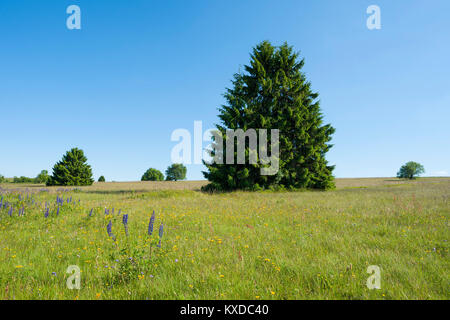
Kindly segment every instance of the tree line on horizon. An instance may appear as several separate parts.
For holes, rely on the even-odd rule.
[[[53,168],[53,176],[49,175],[47,170],[42,170],[35,178],[21,177],[15,177],[10,181],[0,174],[0,183],[10,182],[15,183],[45,184],[48,186],[83,186],[92,185],[94,181],[92,174],[91,166],[87,164],[87,160],[83,151],[77,148],[73,148],[64,155],[61,161],[57,162]],[[164,180],[164,174],[160,171],[154,168],[150,168],[141,176],[141,181],[177,181],[186,179],[187,168],[182,164],[174,164],[169,166],[165,172],[166,176]],[[397,178],[402,179],[414,179],[425,172],[423,165],[410,161],[403,165],[397,173]],[[97,182],[105,182],[106,180],[104,176],[100,176]]]
[[[13,178],[9,179],[0,174],[0,183],[5,183],[9,182],[12,183],[20,183],[41,184],[45,184],[47,181],[49,177],[48,172],[47,170],[43,170],[34,178],[33,178],[22,176],[19,177],[15,176]]]
[[[62,159],[55,164],[53,168],[53,174],[49,176],[48,171],[44,170],[35,178],[21,177],[19,178],[15,177],[10,181],[1,175],[0,176],[0,183],[10,182],[15,183],[45,184],[48,186],[88,186],[93,184],[94,180],[91,166],[87,163],[87,159],[82,149],[73,148],[66,152]],[[166,175],[165,180],[168,181],[186,180],[187,169],[184,165],[175,163],[169,166],[165,172]],[[141,179],[141,181],[163,181],[165,176],[158,170],[150,167],[144,174]],[[103,175],[99,177],[98,182],[105,182],[106,180]]]

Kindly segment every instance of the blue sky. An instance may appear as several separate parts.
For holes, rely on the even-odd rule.
[[[376,0],[316,1],[210,1],[129,1],[1,0],[0,5],[0,173],[6,176],[36,176],[41,169],[50,170],[69,148],[78,147],[85,151],[96,177],[103,174],[107,180],[123,181],[138,180],[147,168],[154,167],[163,171],[170,163],[171,150],[177,143],[170,140],[171,133],[180,127],[193,131],[194,120],[201,120],[205,130],[217,122],[217,109],[224,101],[222,95],[240,66],[248,63],[251,48],[264,39],[278,45],[286,41],[300,51],[306,62],[304,70],[314,90],[319,92],[325,121],[335,127],[334,146],[327,156],[330,163],[337,165],[334,174],[338,177],[369,177],[394,176],[403,163],[412,160],[424,164],[427,175],[450,175],[450,77],[450,2],[446,0],[420,1],[407,0],[387,1]],[[68,30],[66,8],[73,3],[81,7],[82,30]],[[381,8],[381,30],[368,30],[366,8],[374,3]],[[188,165],[188,179],[203,179],[201,165]]]

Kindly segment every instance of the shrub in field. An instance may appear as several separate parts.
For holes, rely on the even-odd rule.
[[[175,181],[182,180],[186,179],[187,168],[182,164],[173,164],[167,168],[166,173],[166,180],[169,181]]]
[[[105,182],[106,181],[104,176],[100,176],[98,180],[98,182]]]
[[[91,166],[87,164],[87,159],[85,156],[83,151],[77,148],[73,148],[64,155],[61,161],[57,162],[53,168],[53,174],[47,182],[47,186],[75,186],[92,185],[93,182]]]
[[[6,182],[6,180],[4,176],[0,174],[0,183],[2,183]]]
[[[335,130],[330,124],[324,124],[317,93],[313,92],[302,70],[305,61],[286,43],[279,47],[272,46],[267,40],[253,48],[250,64],[243,67],[245,71],[235,74],[231,88],[226,90],[225,97],[227,104],[219,108],[221,124],[216,126],[222,137],[224,146],[227,142],[227,130],[269,129],[279,129],[279,169],[276,175],[260,175],[260,169],[268,166],[259,159],[256,164],[249,164],[250,152],[249,146],[245,144],[245,164],[236,164],[204,163],[208,170],[202,174],[211,182],[207,190],[266,189],[276,186],[280,186],[290,189],[308,188],[315,189],[334,189],[334,180],[332,173],[334,166],[329,166],[324,156],[331,147],[329,143]],[[226,159],[226,149],[216,154],[222,159]],[[237,150],[237,141],[233,141],[234,149]],[[216,157],[215,150],[211,150],[211,156]],[[269,136],[267,144],[271,144]],[[233,157],[236,159],[236,151]]]
[[[425,172],[424,168],[421,164],[411,161],[410,161],[401,167],[397,174],[398,179],[399,178],[408,179],[414,179],[421,174]]]
[[[164,176],[162,172],[158,170],[153,168],[149,168],[144,174],[141,179],[141,181],[162,181],[164,180]]]
[[[42,170],[35,179],[35,183],[40,183],[38,184],[44,183],[45,185],[50,177],[47,170]]]

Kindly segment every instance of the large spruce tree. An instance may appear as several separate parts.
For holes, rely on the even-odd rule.
[[[215,163],[209,164],[205,162],[208,171],[202,173],[211,183],[204,189],[213,190],[255,189],[275,187],[294,188],[330,189],[335,187],[332,172],[334,167],[327,164],[325,155],[331,147],[329,142],[335,130],[330,124],[323,124],[317,93],[313,92],[310,84],[301,70],[305,61],[286,43],[276,48],[267,40],[254,47],[249,65],[244,66],[245,71],[235,74],[232,81],[233,87],[226,90],[225,97],[227,104],[219,108],[221,123],[216,126],[223,138],[223,145],[226,146],[226,129],[269,129],[279,129],[279,172],[275,175],[260,175],[260,169],[264,164],[248,164],[248,146],[246,146],[246,164],[236,164],[232,165]],[[226,147],[219,156],[225,159]],[[211,156],[217,156],[217,152],[212,151]],[[270,147],[270,136],[268,144]]]
[[[92,175],[92,171],[91,166],[87,164],[87,159],[81,149],[73,148],[64,155],[61,161],[57,162],[53,168],[53,175],[48,179],[47,184],[49,186],[80,186],[91,185],[94,181]]]

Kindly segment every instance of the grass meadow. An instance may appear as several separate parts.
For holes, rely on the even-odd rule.
[[[206,182],[155,182],[97,183],[89,187],[58,189],[35,185],[0,184],[0,197],[15,209],[11,212],[8,208],[0,209],[0,299],[280,299],[450,299],[449,258],[450,178],[423,178],[412,181],[403,181],[393,178],[372,179],[337,179],[337,189],[329,192],[240,192],[217,194],[202,193],[198,189]],[[81,288],[71,290],[67,288],[67,267],[76,264],[81,270]],[[370,264],[381,267],[381,289],[369,290],[366,285]],[[148,235],[149,219],[155,210],[154,234]],[[128,237],[122,221],[123,214],[128,214]],[[110,220],[115,241],[106,232]],[[56,197],[64,198],[57,215]],[[162,223],[164,227],[161,240],[157,234]],[[46,202],[50,212],[45,218]]]

